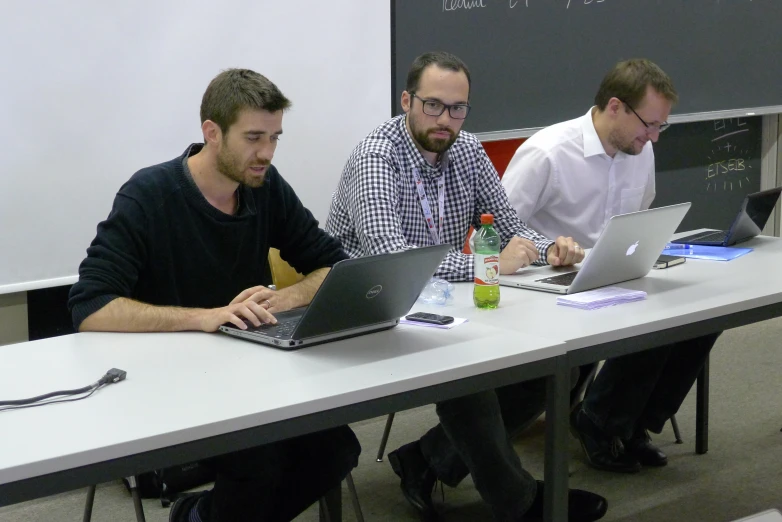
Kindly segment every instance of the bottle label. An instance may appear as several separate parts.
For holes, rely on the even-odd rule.
[[[482,254],[474,254],[474,281],[475,285],[486,286],[492,286],[499,285],[499,255],[495,254],[486,255]]]

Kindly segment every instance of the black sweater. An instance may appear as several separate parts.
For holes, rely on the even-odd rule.
[[[318,228],[318,223],[273,166],[268,169],[263,186],[256,189],[240,186],[240,208],[236,215],[227,215],[209,204],[182,165],[186,155],[198,152],[202,145],[192,145],[179,158],[138,171],[118,192],[108,218],[98,225],[97,234],[79,268],[79,280],[70,291],[69,306],[77,329],[84,319],[119,296],[155,305],[208,308],[224,307],[243,290],[256,285],[267,285],[272,283],[267,255],[270,247],[279,248],[282,257],[298,271],[305,274],[320,268],[333,266],[337,261],[347,258],[339,242]]]

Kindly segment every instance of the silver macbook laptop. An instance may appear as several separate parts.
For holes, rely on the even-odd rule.
[[[221,326],[220,331],[236,337],[284,349],[294,349],[387,329],[397,325],[400,317],[408,312],[450,248],[450,245],[438,245],[399,252],[340,261],[329,272],[309,306],[275,314],[278,324],[255,327],[250,323],[245,331],[231,324]]]
[[[680,204],[614,216],[609,221],[601,233],[595,245],[581,264],[581,268],[528,267],[512,275],[500,276],[500,285],[532,289],[564,294],[571,294],[643,277],[648,273],[692,204],[688,202]]]
[[[759,235],[766,224],[779,198],[782,187],[775,188],[747,195],[744,199],[742,205],[728,230],[703,232],[677,239],[672,243],[715,246],[731,246],[737,243],[748,240]]]

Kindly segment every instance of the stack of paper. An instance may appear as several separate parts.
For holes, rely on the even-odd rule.
[[[568,306],[582,309],[591,310],[619,304],[637,301],[646,299],[646,292],[626,289],[614,286],[610,286],[589,291],[558,297],[557,302],[558,305]]]

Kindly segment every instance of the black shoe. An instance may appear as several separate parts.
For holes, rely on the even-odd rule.
[[[668,461],[667,455],[652,443],[648,431],[642,428],[637,428],[630,439],[622,441],[625,449],[626,453],[636,458],[642,466],[661,467],[667,465]]]
[[[189,522],[191,510],[195,508],[200,499],[209,493],[209,491],[202,491],[200,492],[179,494],[177,498],[170,508],[169,518],[169,522]]]
[[[433,521],[439,518],[432,501],[432,494],[436,481],[436,476],[427,463],[420,449],[420,445],[417,441],[403,446],[388,454],[388,459],[394,472],[400,477],[401,481],[400,487],[405,497],[425,521]]]
[[[580,403],[571,414],[570,418],[571,430],[581,444],[586,456],[588,464],[594,468],[609,471],[627,473],[635,473],[640,471],[641,465],[635,457],[624,452],[621,440],[617,437],[612,437],[602,432],[586,415]]]
[[[570,489],[568,492],[568,522],[593,522],[600,519],[606,514],[608,506],[607,501],[604,497],[587,491],[576,489]],[[537,481],[537,491],[533,503],[524,515],[524,520],[528,520],[543,519],[543,513],[544,481]]]

